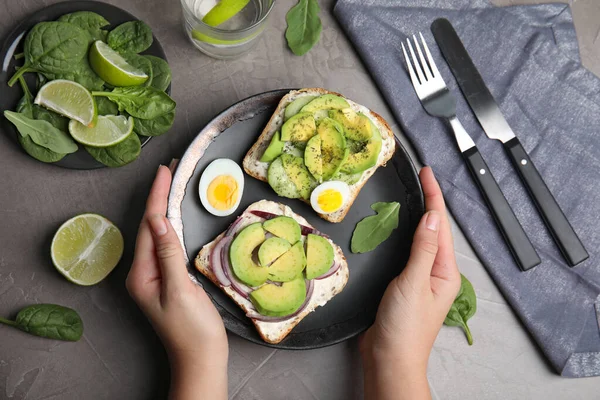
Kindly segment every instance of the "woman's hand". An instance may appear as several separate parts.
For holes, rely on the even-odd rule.
[[[419,173],[425,197],[426,212],[419,224],[414,237],[409,260],[403,272],[389,284],[379,307],[375,323],[362,338],[361,351],[365,368],[365,389],[366,397],[380,400],[385,399],[409,399],[418,400],[430,397],[426,376],[427,363],[434,341],[459,290],[461,281],[455,258],[451,230],[442,193],[430,167],[426,167]]]
[[[188,274],[181,245],[175,231],[166,217],[167,204],[171,181],[171,173],[167,167],[160,166],[147,201],[146,210],[139,229],[136,245],[134,260],[126,282],[129,293],[149,319],[162,341],[168,353],[172,370],[171,396],[178,399],[197,398],[225,399],[227,395],[227,373],[228,343],[222,319],[211,301],[202,288],[191,281]]]

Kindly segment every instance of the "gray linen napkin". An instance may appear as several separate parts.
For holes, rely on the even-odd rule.
[[[600,375],[600,269],[598,263],[600,240],[600,80],[581,66],[575,32],[569,7],[563,4],[498,8],[483,0],[339,0],[334,12],[369,69],[395,116],[412,142],[424,164],[432,166],[452,213],[490,274],[556,370],[564,376],[577,377]],[[574,268],[568,268],[498,141],[487,139],[463,97],[430,32],[430,24],[438,17],[447,17],[454,26],[511,126],[532,158],[590,254],[590,259]],[[458,151],[452,135],[443,122],[426,114],[416,96],[405,69],[400,44],[406,36],[423,32],[442,75],[457,99],[457,115],[476,143],[542,259],[542,264],[527,272],[521,272],[513,260]]]

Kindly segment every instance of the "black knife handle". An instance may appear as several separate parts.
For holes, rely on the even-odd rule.
[[[574,266],[587,259],[589,256],[585,248],[550,191],[530,158],[517,138],[514,138],[504,144],[506,150],[513,163],[545,222],[561,252],[570,265]]]
[[[537,253],[499,187],[489,168],[476,147],[473,147],[462,153],[473,177],[480,189],[493,215],[496,222],[520,268],[524,271],[528,270],[538,265],[541,261]]]

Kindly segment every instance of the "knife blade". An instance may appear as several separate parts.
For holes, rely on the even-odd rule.
[[[500,140],[513,164],[520,176],[558,247],[570,266],[574,266],[589,258],[588,253],[539,173],[531,159],[510,127],[451,23],[447,19],[441,18],[435,20],[431,26],[432,33],[460,88],[487,136],[492,139]]]

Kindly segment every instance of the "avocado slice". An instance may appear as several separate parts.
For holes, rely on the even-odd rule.
[[[346,141],[342,133],[342,129],[337,122],[329,118],[324,118],[320,123],[317,129],[317,133],[321,138],[322,177],[323,180],[328,180],[338,172],[346,160],[349,151],[346,147]]]
[[[321,145],[322,141],[320,135],[316,135],[308,141],[304,154],[304,162],[308,170],[312,175],[319,183],[322,182],[323,165],[321,151]]]
[[[290,217],[284,216],[281,216],[268,220],[263,223],[263,228],[268,232],[280,238],[287,240],[290,244],[294,244],[300,240],[301,236],[301,230],[300,226],[297,221]]]
[[[334,251],[332,246],[329,241],[321,236],[310,234],[307,237],[307,246],[306,254],[307,259],[306,274],[306,279],[313,279],[326,273],[332,266],[334,259]]]
[[[276,158],[283,153],[285,143],[281,139],[281,135],[279,131],[276,131],[271,140],[269,145],[263,154],[260,160],[262,162],[271,162]]]
[[[300,198],[301,196],[296,186],[287,175],[283,166],[282,155],[271,162],[268,169],[267,178],[269,184],[276,193],[280,196],[290,198]]]
[[[281,141],[303,142],[307,141],[316,134],[316,124],[312,113],[302,112],[293,116],[282,125],[281,132]]]
[[[230,248],[230,257],[232,269],[236,277],[246,284],[253,287],[263,284],[268,278],[268,270],[256,264],[253,260],[252,254],[255,248],[265,241],[265,233],[261,223],[255,223],[243,228],[233,241]]]
[[[285,153],[281,155],[284,171],[289,178],[295,185],[302,198],[307,199],[310,197],[312,188],[311,177],[306,167],[302,158]]]
[[[296,99],[287,105],[284,112],[284,121],[288,120],[293,116],[297,114],[304,106],[319,96],[303,96]]]
[[[382,139],[378,129],[371,122],[372,130],[372,137],[366,144],[354,143],[358,145],[350,147],[354,147],[348,156],[347,159],[341,169],[342,172],[350,174],[360,173],[376,165],[381,151],[382,143]]]
[[[268,316],[286,316],[292,314],[300,308],[306,299],[306,286],[304,278],[301,276],[292,281],[284,283],[280,286],[273,284],[267,284],[249,294],[250,299],[257,310],[260,314]]]
[[[330,110],[328,113],[329,117],[338,122],[342,125],[346,138],[357,141],[364,142],[368,141],[372,136],[372,124],[369,118],[365,114],[355,112],[350,108],[337,110]]]
[[[285,253],[275,261],[267,268],[269,272],[269,279],[278,282],[287,282],[293,280],[299,276],[301,276],[306,264],[306,257],[304,251],[304,245],[302,241],[299,241],[289,249],[290,250]]]
[[[277,259],[283,254],[287,252],[291,247],[290,243],[286,240],[281,238],[276,237],[272,237],[264,241],[260,246],[258,252],[258,259],[260,263],[263,267],[267,267]]]
[[[326,94],[316,98],[303,107],[302,106],[301,112],[308,112],[313,113],[319,110],[342,109],[349,108],[350,106],[346,100],[338,96],[330,94]]]

